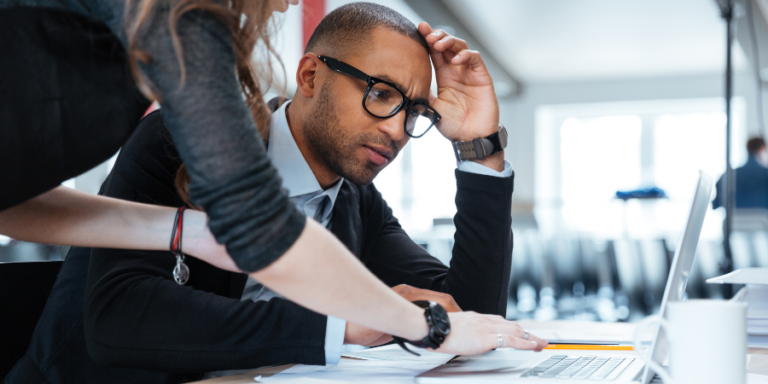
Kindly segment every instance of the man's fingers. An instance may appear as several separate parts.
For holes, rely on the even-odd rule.
[[[421,34],[426,38],[432,31],[432,29],[430,25],[426,22],[422,22],[418,25],[418,29]]]
[[[449,295],[447,296],[449,297],[442,297],[432,300],[437,302],[448,312],[461,312],[460,308],[453,298]]]
[[[480,53],[476,51],[466,49],[460,52],[451,59],[450,63],[454,65],[469,65],[474,71],[480,70],[484,70],[485,66],[484,62]]]
[[[460,312],[461,309],[450,294],[412,287],[406,284],[401,284],[391,288],[397,293],[408,301],[415,301],[420,300],[433,301],[439,303],[447,312]]]
[[[442,52],[448,53],[449,52],[454,54],[454,55],[468,48],[466,41],[451,35],[447,35],[441,39],[437,41],[433,44],[435,50]]]

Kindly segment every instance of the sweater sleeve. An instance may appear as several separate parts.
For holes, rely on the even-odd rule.
[[[186,71],[185,82],[181,84],[180,64],[173,46],[168,22],[172,2],[161,1],[142,34],[138,48],[151,56],[150,62],[139,66],[152,88],[160,97],[164,117],[176,147],[190,174],[190,199],[209,214],[209,226],[217,241],[226,245],[228,251],[241,270],[252,272],[265,267],[278,258],[293,244],[303,230],[306,218],[290,203],[279,175],[269,160],[255,123],[245,102],[235,71],[235,55],[228,27],[207,11],[196,10],[185,13],[177,23],[178,38],[183,49],[183,64]]]
[[[234,274],[216,268],[194,258],[186,258],[191,272],[189,283],[183,287],[175,283],[171,275],[176,259],[167,251],[151,251],[104,249],[92,249],[84,302],[83,322],[89,354],[98,364],[177,373],[194,373],[226,369],[244,369],[280,363],[325,364],[324,349],[326,317],[281,298],[257,302],[241,301],[231,287]],[[163,126],[161,113],[157,111],[145,117],[123,149],[102,191],[105,196],[144,203],[168,206],[178,206],[183,204],[174,187],[175,174],[179,166],[176,153]]]

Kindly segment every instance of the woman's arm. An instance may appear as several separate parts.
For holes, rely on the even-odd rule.
[[[176,209],[154,205],[137,203],[101,196],[97,196],[64,187],[59,187],[26,202],[0,212],[0,234],[24,241],[95,248],[111,248],[145,250],[168,250]],[[207,227],[207,217],[203,212],[187,210],[184,215],[183,242],[185,253],[198,258],[222,269],[239,272],[231,258],[227,255],[225,247],[216,242]]]

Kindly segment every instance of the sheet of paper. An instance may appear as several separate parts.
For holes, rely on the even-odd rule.
[[[424,349],[408,346],[413,351],[420,354],[422,356],[416,356],[407,352],[397,345],[386,345],[388,346],[377,347],[351,353],[342,354],[343,357],[367,360],[389,360],[423,362],[425,361],[443,363],[454,357],[454,355],[449,355],[435,352]]]
[[[742,268],[721,276],[716,277],[706,280],[707,283],[714,284],[768,284],[768,268]]]
[[[424,354],[419,358],[401,350],[399,346],[394,345],[371,349],[345,355],[356,359],[343,358],[338,365],[316,366],[297,365],[273,376],[263,378],[259,382],[268,383],[288,383],[311,382],[308,380],[324,380],[328,382],[378,384],[413,383],[413,378],[418,375],[447,362],[455,356],[422,350],[417,351]]]

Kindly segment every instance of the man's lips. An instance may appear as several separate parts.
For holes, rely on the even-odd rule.
[[[374,163],[380,166],[384,166],[391,160],[393,156],[392,151],[383,147],[375,146],[364,145],[363,148],[364,148],[369,159]]]

